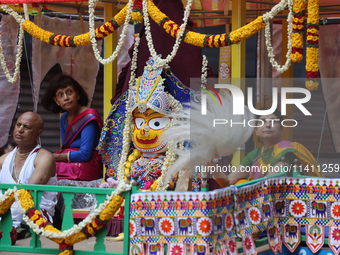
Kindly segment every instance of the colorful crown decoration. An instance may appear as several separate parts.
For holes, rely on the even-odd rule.
[[[129,98],[129,102],[131,113],[138,107],[138,109],[141,113],[145,112],[148,108],[152,109],[157,112],[161,113],[165,115],[170,115],[178,110],[182,109],[180,102],[176,100],[173,96],[168,93],[164,91],[164,85],[163,87],[164,80],[161,75],[163,71],[162,67],[154,70],[148,70],[145,68],[142,76],[138,77],[135,82],[135,84],[130,90],[131,95]],[[158,64],[157,60],[151,57],[147,62],[147,66],[153,66]]]

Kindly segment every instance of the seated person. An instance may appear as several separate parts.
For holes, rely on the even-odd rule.
[[[44,122],[41,116],[33,112],[26,112],[19,117],[14,128],[13,137],[18,146],[14,148],[11,152],[7,153],[0,157],[0,183],[27,184],[38,184],[55,185],[57,181],[55,163],[54,159],[51,153],[42,148],[37,142],[42,132]],[[52,217],[54,216],[55,208],[57,201],[57,192],[43,192],[39,206],[42,214],[48,221],[52,222]],[[16,203],[12,203],[11,210],[13,225],[16,229],[20,226],[23,221],[23,217]]]
[[[213,174],[213,178],[218,182],[221,187],[225,187],[230,185],[234,185],[243,179],[252,180],[277,174],[284,170],[287,176],[292,176],[294,159],[297,158],[302,166],[298,171],[300,175],[321,176],[318,170],[316,161],[312,154],[302,145],[296,142],[282,141],[282,128],[281,124],[283,117],[278,109],[271,114],[259,116],[259,120],[255,129],[256,135],[261,139],[264,146],[255,149],[249,153],[247,155],[236,169],[236,171],[231,173],[228,178],[224,178],[221,174],[216,172]],[[308,164],[309,171],[306,173],[304,169]],[[281,162],[281,157],[285,157],[285,162]]]
[[[58,180],[63,179],[83,181],[90,181],[102,178],[102,162],[100,157],[95,149],[98,143],[102,126],[102,122],[97,111],[87,107],[89,100],[87,94],[77,81],[70,76],[61,73],[52,79],[48,88],[42,99],[42,104],[45,109],[54,113],[59,113],[64,112],[60,119],[60,129],[61,133],[62,149],[53,155],[56,162],[56,168]]]

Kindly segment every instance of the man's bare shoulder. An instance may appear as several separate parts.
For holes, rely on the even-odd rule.
[[[11,152],[9,152],[5,154],[0,157],[0,172],[1,170],[2,166],[6,158],[10,153]]]
[[[37,158],[36,156],[36,161],[51,162],[55,163],[54,158],[51,152],[50,152],[45,149],[41,148],[38,153]]]
[[[53,176],[55,175],[55,168],[56,170],[55,161],[53,155],[48,151],[42,148],[39,151],[34,163],[35,168],[43,171],[47,171],[45,170],[48,169],[52,177]]]

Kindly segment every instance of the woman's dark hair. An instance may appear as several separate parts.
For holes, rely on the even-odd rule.
[[[79,96],[78,104],[82,106],[87,106],[89,101],[87,93],[85,91],[79,83],[73,78],[69,75],[62,73],[60,73],[51,80],[47,89],[41,100],[41,104],[45,109],[54,113],[58,113],[65,112],[60,106],[58,106],[54,100],[54,98],[58,89],[65,88],[69,86],[72,86]]]

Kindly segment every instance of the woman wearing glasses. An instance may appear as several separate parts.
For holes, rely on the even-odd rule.
[[[62,149],[54,154],[56,165],[58,180],[63,179],[89,181],[98,179],[102,177],[102,163],[100,157],[95,149],[98,143],[102,126],[102,122],[96,110],[87,107],[89,100],[87,94],[77,81],[70,76],[61,73],[52,79],[48,88],[41,101],[44,108],[54,113],[63,113],[60,119],[60,125]]]

